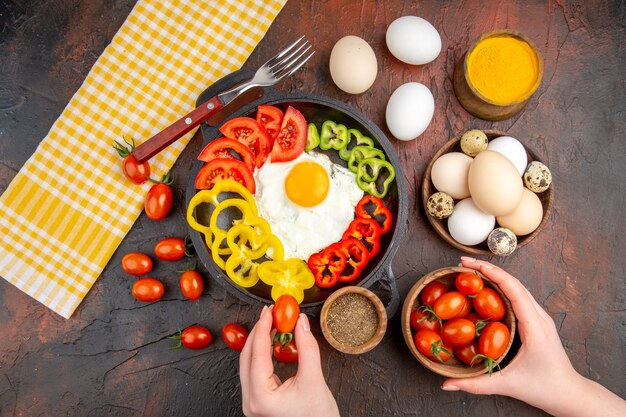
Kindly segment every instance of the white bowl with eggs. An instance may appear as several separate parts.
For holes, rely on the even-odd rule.
[[[463,153],[460,144],[461,136],[453,138],[439,149],[427,166],[422,184],[422,200],[427,218],[437,233],[447,242],[458,249],[473,255],[490,256],[497,255],[488,247],[487,238],[491,232],[502,234],[507,233],[503,228],[512,230],[517,242],[514,250],[518,250],[533,240],[543,228],[552,209],[553,199],[553,185],[541,193],[533,193],[524,186],[522,175],[529,162],[542,160],[524,144],[522,149],[516,149],[522,141],[510,140],[494,140],[509,137],[506,132],[495,130],[483,130],[490,142],[490,147],[472,157]],[[453,215],[441,219],[429,214],[428,201],[431,196],[441,189],[446,189],[454,201]],[[453,184],[446,183],[451,178],[457,178]],[[501,152],[508,153],[510,157],[504,157]],[[474,162],[478,162],[473,169],[469,169]]]
[[[285,110],[289,106],[296,108],[305,116],[307,123],[314,123],[319,126],[328,119],[358,130],[372,139],[393,166],[396,174],[387,195],[382,199],[393,215],[393,226],[390,232],[382,236],[379,253],[368,262],[367,266],[356,280],[347,284],[371,288],[385,280],[389,284],[380,286],[391,289],[381,297],[392,314],[399,305],[399,299],[393,274],[391,270],[391,262],[401,239],[408,214],[407,187],[399,160],[393,147],[380,129],[363,115],[346,104],[330,98],[309,94],[286,94],[269,87],[263,97],[240,108],[229,117],[249,116],[253,117],[259,104],[268,104]],[[302,154],[301,158],[314,161],[328,173],[333,188],[337,194],[322,204],[304,214],[313,224],[320,223],[313,236],[303,237],[291,228],[300,214],[292,213],[283,195],[289,164],[265,164],[255,175],[260,195],[257,203],[260,215],[268,221],[271,215],[272,231],[282,240],[290,239],[297,243],[296,250],[306,250],[305,246],[314,245],[315,234],[338,240],[345,229],[335,225],[346,223],[340,217],[353,218],[354,188],[344,177],[346,162],[339,158],[337,151],[316,149],[317,154]],[[233,283],[214,262],[201,234],[190,228],[189,233],[199,258],[213,278],[229,292],[245,302],[252,304],[272,304],[271,288],[261,281],[249,288],[242,288]],[[336,290],[347,285],[339,283],[333,287],[325,289],[314,287],[305,291],[302,309],[314,314],[319,312],[324,301]],[[201,94],[199,103],[249,75],[241,71],[224,79]],[[194,179],[202,165],[201,161],[196,161],[190,172],[186,198],[187,205],[196,192]],[[220,136],[218,128],[224,121],[214,126],[202,125],[202,134],[205,145]],[[211,214],[198,207],[194,214],[200,223],[207,221]],[[225,218],[226,223],[232,220]]]

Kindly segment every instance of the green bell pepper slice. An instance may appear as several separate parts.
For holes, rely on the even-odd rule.
[[[368,146],[355,146],[351,151],[349,156],[348,163],[348,167],[351,172],[357,173],[358,166],[361,161],[368,158],[376,158],[382,160],[386,160],[384,153],[379,149]]]
[[[314,123],[309,123],[308,126],[307,143],[306,141],[305,149],[306,151],[310,151],[318,147],[320,143],[320,138],[317,127]]]
[[[358,164],[356,176],[357,185],[364,191],[379,198],[384,198],[388,191],[390,185],[395,177],[395,170],[390,162],[376,158],[365,158]],[[385,179],[384,175],[384,171],[389,172]]]
[[[350,128],[348,131],[348,141],[345,147],[339,150],[339,156],[343,161],[348,161],[350,157],[351,151],[355,146],[369,146],[373,148],[375,147],[374,142],[371,138],[365,136],[358,130],[354,128]],[[350,147],[353,140],[355,141],[354,146]]]
[[[348,129],[345,125],[333,123],[335,122],[328,120],[323,123],[320,135],[320,142],[319,147],[324,150],[334,149],[338,151],[346,147],[348,140]]]

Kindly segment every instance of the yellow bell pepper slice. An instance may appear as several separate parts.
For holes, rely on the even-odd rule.
[[[258,266],[257,271],[258,275],[263,282],[272,287],[271,294],[273,300],[276,301],[282,294],[288,294],[294,297],[300,305],[304,299],[304,290],[311,288],[315,284],[314,276],[308,267],[305,261],[297,258],[291,258],[284,261],[278,260],[267,261]]]

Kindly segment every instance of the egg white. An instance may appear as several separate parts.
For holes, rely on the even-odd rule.
[[[258,207],[259,215],[268,221],[272,231],[283,243],[286,259],[293,257],[307,260],[310,255],[341,239],[342,235],[354,217],[354,208],[363,195],[363,191],[357,186],[355,174],[346,168],[333,163],[326,155],[312,152],[302,154],[290,162],[266,163],[255,172],[256,190],[254,197]],[[303,207],[291,202],[286,194],[284,185],[287,175],[296,164],[307,161],[315,162],[322,166],[329,176],[329,191],[323,202],[313,207]]]

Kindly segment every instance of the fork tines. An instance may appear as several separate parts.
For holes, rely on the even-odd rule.
[[[303,36],[281,51],[275,56],[268,61],[265,65],[276,79],[280,80],[292,74],[302,66],[309,59],[314,55],[315,51],[311,50],[312,46]]]

